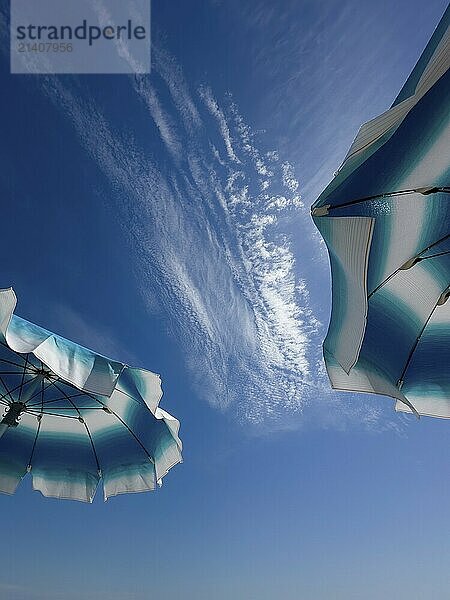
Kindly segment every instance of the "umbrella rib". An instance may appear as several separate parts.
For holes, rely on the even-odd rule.
[[[136,403],[142,408],[144,408],[148,410],[150,410],[146,404],[144,403],[146,402],[140,402],[140,401],[129,394],[120,389],[116,387],[114,390],[114,392],[122,393],[124,395],[128,398],[132,400]],[[89,392],[86,391],[83,393],[94,399],[98,401],[94,396],[89,393]],[[102,406],[104,406],[103,403]]]
[[[400,389],[403,384],[405,375],[413,357],[414,353],[425,330],[438,305],[439,299],[438,300],[431,311],[413,345],[409,354],[405,365],[398,381],[396,385],[400,387]]]
[[[28,352],[25,356],[25,362],[24,362],[22,375],[20,388],[19,393],[19,403],[20,401],[22,396],[22,392],[24,384],[25,375],[28,362]]]
[[[80,419],[82,419],[82,416],[79,410],[74,403],[70,397],[54,382],[52,382],[52,385],[57,388],[59,392],[63,394],[64,398],[69,401],[70,405],[71,404],[78,414]]]
[[[86,396],[87,395],[98,402],[104,408],[117,418],[126,428],[128,431],[140,446],[147,456],[154,465],[154,459],[136,435],[126,423],[122,419],[119,415],[105,404],[100,401],[94,396],[88,392],[86,392]],[[152,414],[148,407],[144,407],[149,411],[151,415]],[[143,408],[142,404],[137,403]]]
[[[43,414],[44,394],[44,380],[42,380],[41,383],[41,388],[40,392],[41,396],[41,411],[40,418],[38,415],[38,425],[31,453],[30,458],[28,462],[28,467],[32,467],[32,461],[37,441],[41,426],[42,414]]]
[[[22,384],[20,384],[14,388],[13,388],[10,390],[9,391],[7,387],[0,376],[0,380],[4,386],[7,391],[7,394],[3,394],[1,397],[2,399],[5,398],[6,395],[9,395],[11,399],[12,402],[14,402],[14,398],[13,400],[11,393],[15,391],[20,388],[22,388]],[[29,383],[27,381],[25,385]]]
[[[50,404],[64,399],[64,396],[59,397],[61,398],[57,398],[50,400],[46,401],[45,404],[46,406]],[[71,398],[77,397],[85,395],[81,393],[71,396],[67,396]],[[33,404],[28,404],[27,402],[27,407],[34,407],[39,405],[39,403]],[[46,387],[51,387],[49,386],[53,384],[50,384]],[[33,396],[34,397],[37,395]]]
[[[121,393],[126,396],[130,399],[137,403],[140,407],[145,406],[148,408],[146,404],[140,401],[124,391],[116,387],[114,391],[120,393]]]
[[[34,404],[30,405],[28,404],[29,400],[36,398],[42,392],[38,391],[37,391],[25,402],[26,406],[36,406],[39,404]],[[45,386],[44,391],[49,388],[52,384],[51,382]],[[45,404],[47,404],[46,401]]]
[[[96,462],[97,468],[99,474],[100,476],[101,470],[99,460],[91,434],[87,424],[83,418],[83,423],[86,429],[91,445],[94,457]]]
[[[450,238],[450,234],[448,234],[422,250],[416,255],[418,261],[422,260],[426,260],[428,258],[433,258],[444,254],[448,254],[448,252],[444,252],[428,257],[420,258],[422,254],[426,252],[432,248]],[[398,268],[392,273],[383,281],[368,295],[368,299],[370,299],[372,295],[376,293],[379,289],[391,280],[402,268]]]
[[[36,445],[41,426],[41,419],[39,419],[38,422],[38,426],[36,432],[35,438],[33,444],[30,456],[27,467],[31,467],[32,466],[32,462],[34,455]]]
[[[81,409],[79,410],[102,410],[102,406],[95,407],[83,406],[79,408]],[[73,410],[77,410],[76,408],[66,407],[57,407],[53,409],[56,410],[61,410],[66,411]],[[30,407],[26,407],[28,411],[30,409],[36,412],[39,408],[37,404],[34,405]],[[52,402],[48,402],[43,406],[46,408],[48,407],[46,406]],[[51,406],[49,410],[53,410]],[[58,399],[62,401],[63,398]],[[57,413],[51,413],[54,414],[59,414]]]
[[[435,258],[441,256],[450,254],[450,251],[446,251],[435,254],[425,257],[424,257],[420,260],[426,260],[431,258]]]
[[[95,396],[88,392],[83,391],[80,395],[85,395],[97,402],[104,409],[105,405],[95,397]],[[66,398],[70,400],[71,397],[69,396],[60,388],[53,382],[53,384]]]
[[[7,395],[10,397],[12,403],[14,400],[8,387],[7,387],[0,373],[0,382],[3,386],[6,391],[6,394],[2,394],[0,399],[4,399]]]
[[[43,415],[53,416],[63,418],[75,419],[78,420],[77,416],[61,414],[62,413],[56,413],[44,411],[40,412],[39,410],[28,410],[27,413],[30,414],[38,416],[42,414]]]
[[[19,364],[17,363],[4,358],[0,358],[0,362],[6,362],[4,363],[10,364],[19,368],[19,369],[23,369],[24,364]],[[30,370],[33,372],[33,367],[35,370],[35,367],[31,362],[29,363],[31,368]],[[11,350],[7,345],[3,344],[3,346],[5,346],[11,353]]]
[[[41,383],[41,410],[43,413],[44,405],[44,392],[49,386],[44,387],[44,380],[42,380]],[[41,364],[42,366],[42,361]]]
[[[112,413],[126,428],[139,445],[145,453],[152,464],[154,464],[154,459],[145,447],[143,443],[141,441],[131,429],[122,419],[119,415],[110,409]]]
[[[393,192],[388,192],[365,197],[350,201],[340,204],[336,205],[332,205],[328,207],[328,212],[339,209],[375,200],[389,197],[393,197],[412,194],[417,193],[423,193],[422,188],[414,189],[400,190]],[[450,187],[445,186],[441,187],[433,187],[429,189],[431,190],[426,192],[426,195],[438,192],[446,193],[450,193]]]
[[[94,444],[91,434],[87,425],[78,408],[69,396],[53,382],[53,384],[66,398],[74,408],[79,415],[79,419],[84,425],[90,441],[91,446],[96,463],[98,472],[100,472],[100,466],[97,453]]]
[[[20,372],[16,371],[0,371],[1,375],[20,375]],[[29,373],[35,374],[32,371]]]

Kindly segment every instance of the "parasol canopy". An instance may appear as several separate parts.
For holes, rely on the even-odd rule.
[[[332,315],[323,350],[328,373],[334,389],[381,394],[395,398],[397,410],[450,419],[450,228],[450,7],[446,12],[413,71],[390,109],[362,126],[338,172],[312,207],[312,216],[326,243],[330,259],[332,278]]]
[[[15,315],[16,297],[12,288],[0,290],[0,410],[0,492],[12,494],[27,472],[31,472],[34,489],[47,496],[92,502],[98,485],[102,479],[105,498],[123,493],[153,490],[171,468],[181,461],[181,442],[178,436],[179,422],[158,406],[162,395],[160,377],[152,372],[127,366],[107,358],[29,322]]]

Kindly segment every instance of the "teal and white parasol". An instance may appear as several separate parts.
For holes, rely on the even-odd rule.
[[[98,485],[102,480],[105,499],[121,493],[153,490],[171,468],[181,461],[181,442],[178,436],[179,422],[158,406],[162,395],[160,376],[142,369],[133,368],[111,360],[14,315],[16,297],[12,289],[0,290],[0,410],[0,422],[0,491],[12,494],[27,472],[31,472],[34,488],[46,496],[92,502]]]
[[[450,419],[450,246],[450,8],[448,8],[420,59],[391,108],[380,116],[362,126],[337,174],[312,207],[312,216],[327,245],[332,271],[332,316],[324,346],[325,363],[333,387],[340,390],[376,393],[396,398],[396,410]]]

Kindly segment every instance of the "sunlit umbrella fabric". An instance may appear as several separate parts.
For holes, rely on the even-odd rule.
[[[450,223],[450,36],[449,32],[450,10],[448,8],[427,47],[390,110],[362,126],[337,174],[312,207],[313,218],[327,245],[331,263],[333,296],[331,321],[324,345],[325,362],[333,387],[342,390],[378,393],[396,398],[396,410],[440,417],[450,417]]]
[[[133,368],[109,359],[33,324],[13,314],[17,300],[12,289],[0,291],[0,405],[4,415],[0,427],[0,491],[12,494],[25,474],[31,472],[34,489],[41,491],[43,495],[92,502],[100,479],[103,483],[105,498],[123,493],[153,490],[170,468],[181,461],[181,443],[178,436],[179,422],[158,406],[162,395],[159,376],[143,369]]]

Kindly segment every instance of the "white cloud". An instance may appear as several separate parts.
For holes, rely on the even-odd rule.
[[[181,68],[173,57],[164,49],[154,45],[152,56],[156,70],[163,79],[168,88],[173,101],[180,115],[187,130],[191,131],[201,126],[201,121],[199,113],[191,96],[186,82],[183,75]]]
[[[200,96],[213,117],[217,120],[229,159],[238,163],[240,162],[235,153],[228,124],[222,111],[214,97],[210,88],[202,86],[199,90]]]

